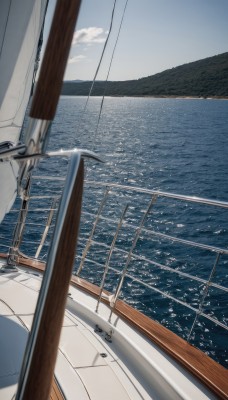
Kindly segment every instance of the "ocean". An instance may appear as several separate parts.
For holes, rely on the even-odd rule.
[[[56,117],[52,125],[49,150],[66,149],[78,147],[96,151],[105,163],[86,161],[86,180],[124,185],[171,193],[228,201],[228,102],[224,100],[200,99],[106,98],[101,111],[101,98],[91,97],[85,110],[86,97],[61,97]],[[228,256],[224,254],[216,261],[217,253],[204,248],[195,247],[171,240],[169,236],[220,248],[228,249],[228,225],[227,210],[159,196],[146,218],[130,259],[120,297],[187,340],[195,315],[195,310],[200,308],[203,313],[227,326],[228,319],[227,306],[227,291],[221,288],[227,287],[228,270]],[[104,288],[113,292],[116,288],[120,273],[123,269],[140,223],[152,196],[131,190],[122,191],[112,188],[101,214],[82,270],[81,276],[99,285],[117,225],[125,206],[129,206],[110,261]],[[31,203],[27,226],[20,251],[34,257],[43,231],[53,197],[60,195],[68,163],[67,157],[43,160],[39,165],[31,192],[32,196],[47,196],[47,198],[34,198]],[[210,319],[200,316],[189,340],[223,365],[227,365],[228,359],[227,350],[228,346],[227,331],[219,324],[215,325]],[[85,244],[89,237],[100,202],[104,195],[105,187],[94,188],[92,184],[85,184],[83,210],[79,242],[75,267],[75,272],[80,263]],[[16,211],[20,204],[17,199],[14,211],[6,217],[2,225],[0,236],[9,238],[13,229]],[[52,227],[39,257],[45,260],[52,231]],[[216,262],[216,266],[212,281],[215,285],[206,287],[202,281],[208,279]],[[2,242],[1,252],[8,245]],[[40,177],[59,178],[46,180]],[[188,276],[198,277],[196,281]],[[45,213],[41,213],[41,208],[45,208]],[[189,307],[184,307],[185,302]]]

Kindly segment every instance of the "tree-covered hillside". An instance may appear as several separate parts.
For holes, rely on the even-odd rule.
[[[92,95],[99,96],[104,94],[110,96],[191,96],[208,97],[215,96],[228,97],[228,52],[216,56],[193,62],[176,67],[157,74],[136,80],[122,81],[110,81],[106,83],[101,81],[95,82]],[[62,95],[88,95],[91,84],[89,81],[81,82],[68,81],[63,83]]]

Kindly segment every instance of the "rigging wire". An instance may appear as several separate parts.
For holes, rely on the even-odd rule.
[[[85,114],[88,104],[97,76],[102,62],[107,45],[108,44],[112,29],[113,25],[114,16],[117,2],[117,0],[114,0],[110,23],[108,34],[106,39],[104,45],[99,61],[90,89],[89,93],[87,97],[85,105],[83,109],[81,117],[79,121],[79,124],[78,131],[80,131],[83,118],[84,118]],[[72,138],[72,142],[70,147],[73,147],[73,140]]]
[[[110,23],[108,34],[106,39],[105,42],[99,62],[92,82],[89,93],[87,97],[85,105],[83,109],[81,118],[80,118],[78,131],[80,131],[81,126],[83,118],[85,115],[89,100],[94,87],[95,82],[105,53],[106,48],[108,44],[112,30],[115,13],[116,10],[117,0],[114,0],[113,6]],[[116,48],[119,38],[124,18],[126,9],[127,8],[128,0],[126,0],[124,8],[117,35],[112,53],[106,78],[105,81],[105,86],[100,107],[97,124],[96,123],[96,128],[94,133],[93,150],[94,150],[96,139],[97,133],[99,126],[100,121],[102,112],[106,89],[109,76],[114,56]]]
[[[8,11],[8,12],[5,25],[3,36],[2,42],[0,50],[0,57],[1,59],[2,52],[4,45],[6,32],[8,25],[10,12],[12,3],[12,0],[10,0]]]
[[[104,100],[107,86],[107,84],[111,68],[115,52],[119,38],[123,22],[127,6],[128,2],[128,0],[126,0],[122,16],[119,27],[116,39],[112,53],[106,78],[105,83],[104,93],[103,94],[101,103],[99,113],[97,124],[94,136],[93,146],[93,150],[94,150],[96,141],[97,134],[101,117],[101,112],[102,114]]]
[[[104,45],[100,59],[94,76],[92,84],[90,90],[89,95],[88,95],[85,107],[86,108],[91,94],[94,86],[95,82],[96,79],[102,62],[105,51],[109,40],[113,25],[113,23],[115,12],[117,1],[118,0],[114,0],[114,3],[111,18],[109,31]]]

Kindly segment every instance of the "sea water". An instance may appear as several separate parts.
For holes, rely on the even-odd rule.
[[[87,104],[85,97],[61,97],[57,114],[52,126],[49,150],[66,149],[73,147],[78,147],[96,151],[105,163],[95,163],[90,161],[86,162],[86,180],[114,183],[219,200],[228,201],[228,102],[224,100],[131,98],[106,98],[101,109],[101,98],[92,97]],[[150,237],[144,232],[139,238],[133,253],[155,261],[155,266],[139,259],[132,259],[129,264],[128,271],[135,279],[125,278],[121,297],[137,308],[186,339],[195,317],[195,312],[190,308],[199,309],[206,287],[199,279],[208,279],[216,260],[216,253],[184,246],[160,238]],[[145,222],[145,228],[168,235],[227,249],[228,243],[227,237],[228,226],[227,211],[160,198]],[[224,365],[227,361],[227,331],[201,316],[198,320],[190,341]],[[21,248],[24,253],[34,256],[40,239],[47,216],[40,213],[42,207],[50,208],[50,201],[39,199],[33,209]],[[92,228],[92,220],[90,214],[96,214],[103,191],[94,192],[89,187],[85,192],[81,232],[79,242],[78,257],[75,267],[77,269],[84,246]],[[125,203],[129,201],[129,208],[125,217],[130,226],[138,225],[148,203],[150,195],[145,202],[140,195],[120,197],[111,204],[112,214],[118,219]],[[209,290],[202,304],[202,311],[226,325],[228,320],[227,309],[227,293],[214,287]],[[107,249],[98,246],[90,249],[89,260],[93,249],[95,262],[86,261],[82,272],[82,276],[99,285],[107,256]],[[64,177],[67,171],[68,159],[63,157],[41,162],[36,175]],[[107,275],[105,289],[115,291],[118,275],[127,259],[118,250],[112,257],[110,264],[112,268]],[[45,182],[38,179],[33,186],[32,195],[43,194],[52,196],[61,192],[62,182],[53,180]],[[212,281],[218,285],[227,287],[228,267],[228,256],[222,255],[218,263]],[[94,235],[94,241],[98,243],[104,241],[110,247],[116,227],[101,222]],[[121,231],[116,244],[120,249],[130,250],[134,236],[134,231],[126,228]],[[198,282],[159,268],[158,264],[198,277]],[[6,220],[1,229],[1,237],[7,235],[10,230]],[[138,283],[137,279],[153,286],[154,291]],[[47,246],[44,246],[40,257],[46,258]],[[191,308],[183,307],[180,302],[186,302]],[[161,291],[168,294],[168,299],[162,295]],[[178,297],[179,303],[171,300]],[[38,222],[34,226],[34,217]],[[50,242],[50,233],[46,245]]]

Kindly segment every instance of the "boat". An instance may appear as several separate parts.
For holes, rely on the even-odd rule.
[[[207,318],[216,326],[227,329],[225,324],[204,311],[203,305],[210,286],[225,291],[225,285],[212,282],[221,255],[228,254],[226,249],[198,243],[160,233],[156,235],[176,243],[209,251],[216,257],[208,279],[203,279],[177,269],[151,261],[148,256],[138,254],[135,250],[141,234],[151,234],[151,229],[145,226],[145,221],[158,198],[181,201],[223,209],[228,209],[227,202],[102,182],[84,182],[84,192],[94,189],[94,212],[87,212],[86,217],[96,217],[91,224],[91,231],[81,253],[78,269],[72,274],[75,257],[75,246],[82,240],[78,236],[82,203],[84,159],[90,158],[99,163],[99,157],[91,151],[76,149],[56,151],[46,151],[49,128],[55,113],[67,58],[80,5],[79,0],[58,0],[41,70],[30,110],[30,120],[23,142],[18,141],[29,96],[27,85],[23,93],[18,88],[19,104],[15,100],[11,118],[1,119],[0,168],[1,187],[5,188],[1,195],[1,220],[13,205],[18,190],[21,200],[17,209],[11,211],[13,218],[18,215],[13,237],[0,256],[0,344],[1,348],[0,369],[0,399],[93,399],[125,400],[152,399],[205,399],[228,398],[228,382],[226,369],[190,343],[199,318]],[[153,290],[191,310],[194,316],[187,341],[120,298],[121,289],[130,275],[129,265],[132,259],[137,260],[145,266],[152,263],[160,270],[171,272],[182,278],[189,279],[204,286],[198,307],[189,305],[182,299],[174,298],[154,285]],[[1,37],[1,58],[7,54],[6,43],[10,48],[12,37],[10,29],[21,32],[24,26],[23,36],[18,36],[21,61],[24,66],[24,51],[31,48],[24,74],[31,88],[33,71],[31,67],[39,57],[37,51],[47,4],[44,0],[23,1],[26,12],[18,26],[13,25],[23,3],[13,0],[1,3],[4,31]],[[30,194],[31,182],[45,182],[46,187],[53,176],[33,176],[33,172],[40,158],[48,158],[65,157],[70,159],[66,180],[60,177],[57,183],[64,186],[62,195],[54,196],[52,204],[48,209],[48,218],[44,224],[42,237],[33,256],[24,254],[21,249],[25,225],[32,226],[28,214],[40,215],[41,210],[36,206],[32,209],[32,201],[47,201],[47,196]],[[94,264],[101,268],[102,276],[99,287],[81,277],[85,262],[93,263],[89,255],[95,242],[105,250],[106,260],[101,266],[94,253]],[[112,240],[110,244],[98,241],[94,236],[100,222],[106,222],[108,227],[112,226]],[[113,201],[109,212],[103,212],[112,196],[128,199],[117,218],[113,210]],[[126,215],[129,210],[130,196],[140,207],[138,223],[126,221]],[[119,278],[114,293],[104,289],[109,270],[115,270]],[[4,101],[2,111],[7,110],[12,99],[11,92],[17,89],[12,78],[8,79],[12,84],[9,90],[2,90]],[[46,263],[41,260],[42,249],[53,221],[54,225]],[[131,244],[128,249],[118,248],[117,244],[121,230],[125,227]],[[117,248],[124,257],[124,264],[109,264]],[[27,40],[35,24],[36,33],[30,47]],[[145,281],[134,278],[135,282],[149,286],[145,273]],[[15,76],[11,71],[5,71],[6,75]],[[98,197],[101,201],[98,208],[96,202]],[[35,229],[40,225],[36,220]],[[33,247],[33,236],[30,232]]]

